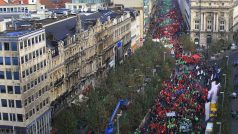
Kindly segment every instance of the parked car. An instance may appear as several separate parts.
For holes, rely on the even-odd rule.
[[[232,43],[230,49],[232,50],[236,50],[237,48],[236,44]]]

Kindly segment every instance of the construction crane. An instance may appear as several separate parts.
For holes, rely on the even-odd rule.
[[[121,106],[127,107],[129,105],[129,101],[128,100],[124,100],[122,98],[117,104],[115,109],[114,110],[112,115],[110,119],[106,129],[105,130],[104,134],[114,134],[115,132],[113,121],[118,110]],[[118,126],[119,128],[119,123]]]

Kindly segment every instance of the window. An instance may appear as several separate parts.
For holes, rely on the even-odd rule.
[[[28,113],[25,114],[25,118],[27,121],[28,117]]]
[[[10,117],[10,121],[16,121],[16,118],[14,113],[10,113],[9,115]]]
[[[33,72],[32,66],[30,69],[30,74],[34,73]]]
[[[6,43],[5,41],[4,46],[4,50],[9,51],[10,49],[9,43]]]
[[[28,102],[30,105],[31,101],[31,97],[28,97]]]
[[[25,78],[25,71],[22,71],[22,77]]]
[[[27,90],[27,86],[25,84],[23,87],[23,92],[26,92]]]
[[[27,44],[29,44],[29,39],[27,43],[27,40],[24,40],[24,48],[27,48]]]
[[[24,106],[27,106],[27,99],[25,99],[24,102]]]
[[[23,42],[20,42],[20,49],[23,49]]]
[[[0,65],[3,65],[3,57],[0,57]]]
[[[36,106],[36,111],[39,111],[39,105]]]
[[[3,113],[3,120],[8,121],[8,113]]]
[[[42,40],[45,40],[45,34],[42,34]]]
[[[40,56],[39,55],[39,54],[38,50],[34,51],[36,52],[36,57]]]
[[[25,62],[28,62],[28,55],[25,55]]]
[[[195,20],[195,29],[198,30],[199,30],[199,20]]]
[[[15,86],[15,94],[20,94],[21,92],[20,86]]]
[[[40,49],[40,55],[42,55],[43,51],[42,49],[44,48]]]
[[[27,68],[26,72],[26,76],[30,75],[29,74],[29,70]]]
[[[17,114],[17,119],[19,122],[23,122],[23,118],[22,114]]]
[[[210,31],[212,30],[212,22],[213,21],[209,20],[207,22],[207,30]]]
[[[30,83],[27,84],[27,88],[29,91],[30,87]]]
[[[2,44],[0,42],[0,50],[2,50]]]
[[[6,93],[6,90],[5,85],[0,85],[0,93]]]
[[[3,71],[0,71],[0,79],[5,79],[5,76]]]
[[[41,69],[40,68],[40,63],[38,63],[37,66],[37,70]]]
[[[212,41],[212,36],[211,35],[207,35],[207,42],[209,45]]]
[[[22,105],[21,100],[16,100],[16,108],[22,108]]]
[[[14,77],[14,80],[19,80],[19,72],[15,72],[13,73]]]
[[[224,31],[225,27],[225,22],[224,21],[220,21],[220,31]]]
[[[31,41],[32,40],[28,39],[28,46],[31,46]]]
[[[33,51],[33,58],[35,58],[35,51]]]
[[[13,86],[7,86],[8,94],[13,94]]]
[[[12,42],[11,45],[11,50],[13,51],[17,51],[17,43],[16,42]]]
[[[38,43],[38,39],[36,35],[35,39],[36,43]]]
[[[14,100],[8,100],[9,107],[15,107],[14,102]]]
[[[34,86],[34,81],[31,81],[31,88],[35,87]]]
[[[39,42],[41,42],[41,35],[39,35]]]
[[[12,75],[11,71],[6,71],[6,77],[8,80],[12,80]]]
[[[29,60],[33,59],[32,58],[32,54],[30,52],[29,54]]]
[[[42,69],[43,67],[43,61],[40,63],[41,67]]]
[[[1,99],[2,107],[7,107],[7,100],[5,99]]]
[[[32,38],[32,39],[31,42],[32,40],[32,45],[34,45],[34,38]]]
[[[11,65],[11,58],[9,57],[5,57],[5,64],[7,65]]]
[[[35,73],[37,68],[35,64],[34,66],[34,71]]]
[[[24,57],[21,57],[21,64],[24,64]]]
[[[18,57],[12,57],[13,65],[18,65]]]
[[[41,96],[41,90],[39,90],[39,96]]]

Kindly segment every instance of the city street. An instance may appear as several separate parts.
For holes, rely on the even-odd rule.
[[[233,118],[230,115],[230,121],[229,121],[231,125],[230,128],[230,134],[237,134],[238,130],[238,120]],[[238,79],[236,75],[238,75],[238,67],[236,66],[231,66],[233,67],[232,70],[232,78],[230,79],[234,80],[233,84],[234,83],[233,87],[234,87],[233,91],[235,91],[238,87],[236,85],[238,84],[237,81]],[[237,62],[238,62],[238,58],[237,60],[238,55],[238,51],[236,50],[237,51],[233,51],[229,56],[229,63],[232,65]],[[229,109],[236,111],[238,111],[238,99],[234,99],[228,98],[231,99],[231,108]]]

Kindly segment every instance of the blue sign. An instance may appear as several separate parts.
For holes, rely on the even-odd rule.
[[[122,41],[118,41],[120,42],[117,42],[117,46],[118,48],[122,46]]]

